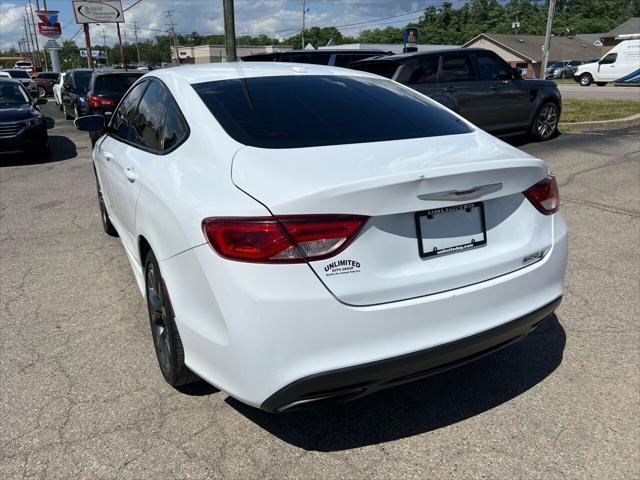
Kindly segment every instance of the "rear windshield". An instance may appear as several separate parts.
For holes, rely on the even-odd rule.
[[[8,72],[12,78],[25,78],[30,79],[31,77],[27,71],[25,70],[12,70]]]
[[[133,83],[139,79],[143,74],[124,74],[102,75],[97,76],[95,80],[95,84],[93,88],[94,93],[101,93],[105,92],[114,93],[125,93]]]
[[[74,72],[74,77],[76,88],[82,88],[87,89],[90,81],[93,74],[93,71],[86,70],[88,71],[78,71]]]
[[[441,107],[431,104],[421,95],[387,80],[381,79],[337,76],[275,76],[207,82],[192,85],[195,90],[214,116],[229,135],[242,144],[265,148],[294,148],[394,140],[468,133],[470,128]]]
[[[59,75],[58,73],[40,73],[39,75],[38,73],[38,78],[45,79],[56,79],[60,76]]]

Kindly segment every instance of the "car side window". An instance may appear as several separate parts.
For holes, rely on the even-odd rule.
[[[600,62],[602,64],[610,64],[615,63],[615,62],[617,58],[617,53],[610,53],[604,57]]]
[[[66,88],[70,87],[72,86],[71,81],[72,75],[70,74],[66,74],[64,80],[64,84],[62,85]]]
[[[438,69],[438,57],[432,57],[430,58],[424,58],[419,60],[407,82],[409,85],[418,84],[435,83]]]
[[[171,99],[168,103],[163,136],[163,151],[168,151],[174,148],[182,142],[186,138],[188,131],[187,125],[174,100]]]
[[[129,123],[132,113],[137,106],[141,96],[149,82],[142,82],[133,87],[124,98],[114,113],[110,125],[110,129],[115,137],[127,141],[129,129]]]
[[[474,75],[470,55],[466,54],[460,55],[449,55],[444,57],[442,66],[441,81],[444,82],[449,82],[474,81]]]
[[[477,60],[479,76],[480,80],[506,80],[512,77],[509,66],[505,62],[487,54],[481,53],[476,54]]]
[[[141,146],[158,152],[162,150],[162,144],[163,126],[167,105],[171,97],[166,88],[158,82],[152,81],[144,93],[138,105],[137,111],[133,113],[129,126],[128,141]]]

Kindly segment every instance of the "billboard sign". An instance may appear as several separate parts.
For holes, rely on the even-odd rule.
[[[404,47],[405,51],[417,51],[418,39],[418,28],[405,28],[403,33],[404,41]],[[412,50],[406,50],[410,48]]]
[[[91,52],[92,54],[92,58],[96,60],[106,60],[107,57],[105,52],[100,50],[92,50]],[[79,52],[81,58],[87,58],[88,54],[86,49],[80,49]]]
[[[45,37],[56,38],[60,37],[61,33],[61,26],[58,20],[59,11],[48,10],[36,10],[35,12],[39,19],[38,26],[38,30],[39,34],[45,36]]]
[[[124,16],[121,1],[117,0],[93,1],[73,0],[73,7],[76,21],[78,24],[97,23],[119,23],[124,22]]]

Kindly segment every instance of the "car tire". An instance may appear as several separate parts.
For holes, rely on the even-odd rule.
[[[588,73],[584,73],[580,75],[579,80],[579,84],[582,86],[590,86],[593,81],[593,77]]]
[[[113,237],[118,237],[119,235],[117,231],[111,222],[104,200],[101,187],[99,182],[96,177],[97,192],[99,207],[100,215],[103,228],[106,234]]]
[[[38,87],[38,97],[45,98],[47,94],[45,89],[42,87]]]
[[[607,82],[596,82],[596,85],[600,87],[608,85],[607,84]]]
[[[153,251],[149,251],[145,260],[145,283],[147,304],[152,338],[159,366],[164,378],[171,386],[176,387],[198,381],[199,377],[189,370],[184,361],[184,350],[178,330],[175,323],[175,318],[170,299],[155,256]]]
[[[558,135],[559,113],[559,109],[556,103],[552,102],[546,102],[539,108],[533,118],[530,132],[533,138],[537,141],[546,141],[551,139]]]

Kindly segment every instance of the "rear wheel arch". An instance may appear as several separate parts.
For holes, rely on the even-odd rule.
[[[147,239],[141,234],[138,238],[138,248],[140,263],[143,267],[148,254],[152,249]]]

